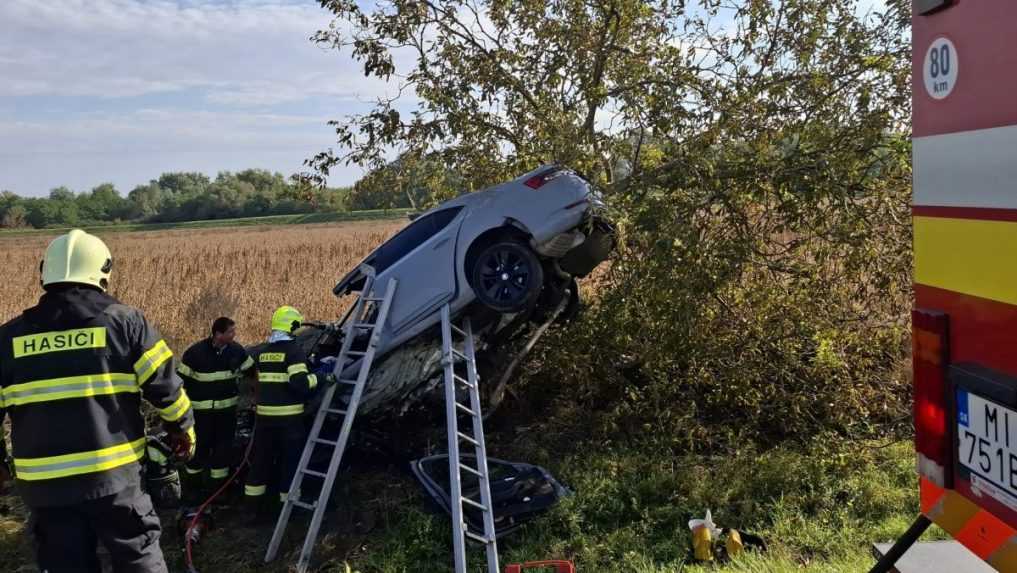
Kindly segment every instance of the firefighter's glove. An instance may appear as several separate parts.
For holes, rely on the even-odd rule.
[[[327,383],[327,377],[333,374],[335,369],[336,357],[323,357],[320,361],[314,371],[319,380],[325,380]]]
[[[177,462],[185,462],[190,460],[194,456],[196,448],[196,438],[193,426],[184,431],[177,429],[168,432],[167,440],[172,452],[173,460]]]
[[[166,432],[157,436],[148,436],[147,439],[146,451],[149,462],[161,467],[167,466],[173,454],[172,448],[164,441],[168,438]]]

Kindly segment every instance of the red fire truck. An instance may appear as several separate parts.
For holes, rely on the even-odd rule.
[[[996,571],[1017,572],[1017,0],[913,0],[913,201],[915,309],[913,313],[914,414],[922,515],[873,571],[887,571],[932,521]]]

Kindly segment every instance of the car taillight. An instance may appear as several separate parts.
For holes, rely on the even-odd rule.
[[[552,167],[541,172],[531,177],[524,182],[524,185],[533,189],[538,189],[551,180],[565,172],[561,167]]]
[[[953,449],[950,441],[947,374],[949,359],[948,316],[940,311],[917,309],[912,311],[913,341],[914,411],[916,450],[918,457],[918,473],[941,487],[947,487],[947,469],[951,466]]]

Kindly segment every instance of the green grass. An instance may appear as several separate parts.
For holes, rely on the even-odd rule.
[[[830,433],[766,447],[738,442],[723,455],[665,451],[646,444],[662,441],[651,433],[627,442],[620,437],[608,447],[589,435],[589,419],[556,411],[504,405],[486,424],[490,456],[544,465],[575,493],[545,515],[498,541],[502,564],[545,559],[572,559],[581,573],[789,573],[801,571],[839,573],[866,571],[873,563],[871,543],[895,540],[918,514],[918,489],[912,444],[905,436],[895,443],[852,440]],[[436,512],[404,466],[362,446],[356,449],[352,470],[342,473],[335,489],[340,510],[329,514],[314,555],[318,571],[348,573],[451,573],[451,526],[447,516]],[[200,573],[278,572],[295,563],[307,524],[306,512],[296,512],[276,563],[262,563],[273,523],[252,524],[240,507],[217,513],[215,529],[195,549],[195,566]],[[702,565],[692,562],[689,519],[702,517],[709,508],[718,526],[760,535],[770,547],[765,554],[748,554],[731,563]],[[16,570],[32,563],[29,547],[21,533],[23,512],[16,508],[0,518],[0,571]],[[175,514],[164,512],[162,546],[172,571],[185,571]],[[413,425],[414,455],[442,449],[444,430]],[[470,549],[471,571],[483,570],[483,552],[475,547]],[[942,538],[944,534],[934,527],[926,536]],[[0,504],[15,505],[8,496]]]
[[[226,227],[309,224],[334,222],[380,220],[405,218],[413,209],[380,209],[375,210],[323,212],[289,215],[284,215],[165,223],[132,223],[97,225],[84,225],[83,229],[102,232],[150,231],[176,229],[196,229]],[[44,233],[49,234],[62,229],[56,228],[44,229],[8,229],[0,230],[0,236]]]
[[[512,451],[535,448],[529,460],[545,465],[577,492],[548,514],[500,541],[502,564],[550,558],[573,559],[579,572],[672,573],[771,573],[807,570],[834,573],[863,571],[873,563],[869,544],[893,539],[902,534],[916,514],[918,501],[912,449],[906,442],[885,447],[870,443],[836,442],[828,437],[816,438],[809,446],[781,447],[763,452],[749,448],[726,457],[662,456],[649,452],[602,450],[588,444],[560,454],[540,450],[538,436],[514,441]],[[330,530],[322,538],[315,557],[321,571],[358,571],[365,573],[451,572],[449,519],[431,511],[413,479],[396,466],[356,472],[354,480],[346,476],[339,486],[343,499],[352,500],[330,518]],[[272,524],[251,527],[237,508],[219,514],[216,530],[195,549],[197,570],[227,573],[246,571],[282,571],[294,560],[305,525],[299,519],[292,524],[279,561],[267,566],[261,562]],[[761,535],[769,545],[768,553],[747,556],[725,565],[692,564],[687,520],[702,516],[709,507],[717,524]],[[29,562],[16,511],[0,521],[0,569],[12,570]],[[163,546],[172,570],[184,570],[172,513],[165,514]],[[482,552],[474,547],[470,556],[478,571],[482,566]]]
[[[891,540],[903,532],[917,513],[917,490],[910,447],[905,445],[873,450],[871,444],[824,444],[797,451],[783,448],[765,452],[744,451],[726,459],[662,458],[646,453],[587,450],[548,464],[577,492],[547,516],[502,543],[502,561],[507,563],[546,558],[573,558],[579,571],[651,573],[717,571],[743,572],[798,571],[804,566],[815,571],[859,571],[872,564],[868,546],[874,541]],[[420,503],[403,505],[401,521],[372,540],[373,549],[353,559],[351,565],[363,572],[395,573],[422,570],[415,564],[448,562],[448,522],[417,509]],[[721,568],[690,564],[691,540],[686,521],[703,515],[709,507],[718,525],[759,534],[770,544],[769,554],[749,557]],[[448,570],[437,566],[429,570]]]

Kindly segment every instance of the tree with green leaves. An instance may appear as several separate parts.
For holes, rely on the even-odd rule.
[[[39,228],[54,226],[74,226],[80,223],[80,218],[77,205],[74,201],[72,192],[70,198],[66,198],[62,191],[63,188],[57,188],[50,198],[35,198],[25,200],[23,204],[27,212],[25,219],[32,227]]]
[[[61,186],[50,190],[49,195],[48,194],[49,199],[56,201],[72,201],[76,198],[74,192],[65,186]]]
[[[290,181],[281,174],[257,169],[250,169],[236,173],[220,172],[213,181],[201,173],[166,173],[144,185],[135,186],[124,198],[111,183],[100,184],[87,192],[75,193],[66,187],[54,188],[46,198],[23,198],[8,190],[0,194],[0,225],[7,227],[31,226],[36,228],[90,225],[125,221],[170,222],[346,210],[349,189],[321,188],[309,189],[303,181]]]
[[[14,205],[3,211],[2,217],[0,217],[0,227],[11,229],[24,227],[28,225],[28,210],[22,205]]]
[[[135,217],[145,219],[156,216],[161,210],[164,194],[162,189],[156,181],[151,181],[150,183],[137,186],[128,193],[128,200],[133,206],[133,212]]]
[[[27,225],[27,209],[24,207],[22,198],[10,191],[6,191],[0,192],[0,227],[7,228],[19,228]]]
[[[462,179],[454,172],[448,169],[440,159],[416,156],[412,153],[406,153],[381,167],[374,169],[363,177],[354,185],[349,197],[349,207],[356,210],[399,208],[407,208],[420,209],[432,206],[442,200],[449,199],[465,191]]]
[[[181,196],[194,195],[203,192],[211,183],[210,179],[202,173],[192,172],[172,172],[162,174],[156,182],[162,190],[171,194]]]
[[[682,2],[557,2],[397,1],[376,3],[371,11],[364,11],[354,1],[322,1],[336,16],[335,24],[315,37],[318,43],[349,50],[363,64],[365,74],[399,82],[401,94],[415,93],[422,101],[416,109],[404,110],[399,98],[380,101],[372,112],[334,123],[343,154],[322,153],[311,164],[323,175],[338,162],[349,161],[378,168],[391,148],[421,156],[435,154],[473,186],[483,186],[547,160],[563,161],[587,173],[611,173],[613,132],[627,127],[617,121],[633,110],[629,101],[642,95],[650,75],[666,74],[673,61],[651,69],[649,61],[676,58],[672,16],[680,16]],[[396,55],[412,55],[412,64],[397,70]],[[669,83],[677,78],[657,79]]]
[[[129,219],[133,213],[128,201],[121,196],[112,183],[104,183],[93,188],[90,192],[77,195],[75,199],[82,217],[85,221],[100,222],[122,220]]]
[[[466,190],[478,189],[551,161],[572,166],[605,190],[624,241],[600,292],[600,303],[577,343],[575,330],[542,359],[549,379],[570,383],[569,398],[613,404],[610,424],[639,428],[644,421],[660,425],[666,446],[692,438],[687,429],[697,421],[747,434],[787,436],[827,429],[846,431],[895,418],[905,410],[907,386],[895,366],[906,352],[910,275],[909,181],[910,2],[890,0],[883,11],[867,11],[859,0],[558,0],[549,2],[484,0],[388,0],[366,6],[347,0],[321,0],[336,20],[314,38],[361,61],[365,74],[399,83],[398,93],[364,113],[334,122],[339,146],[308,161],[320,179],[342,161],[378,168],[394,153],[433,158],[461,177]]]

